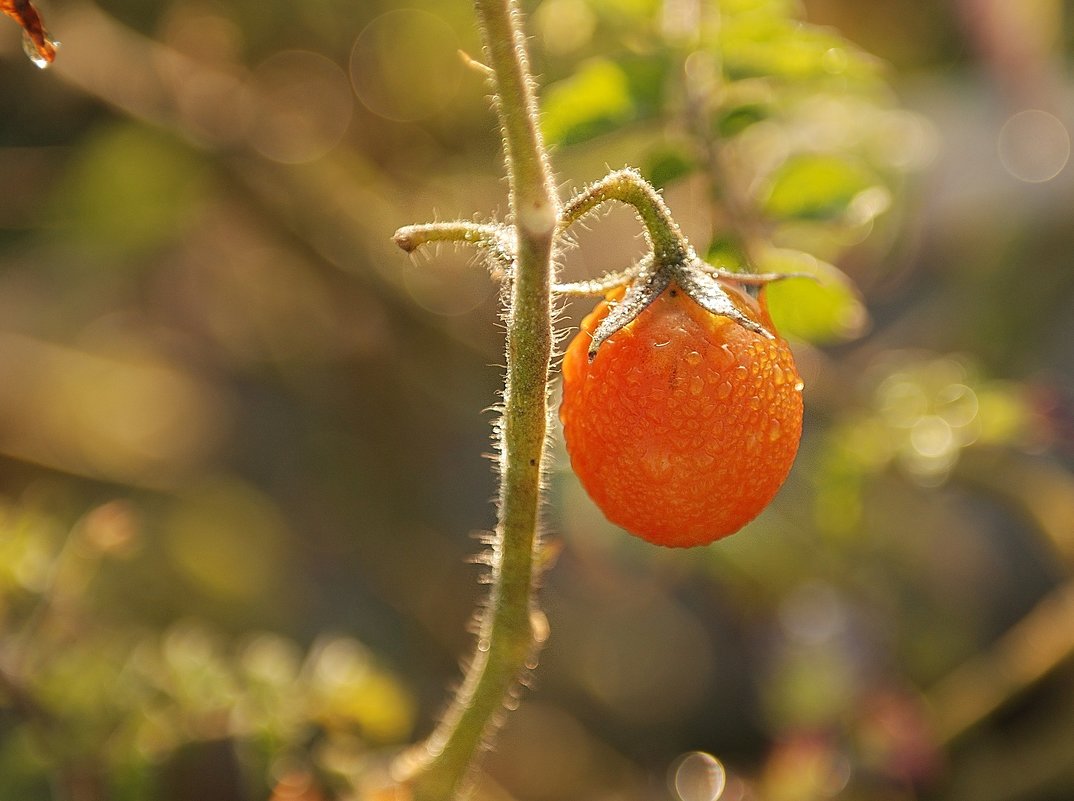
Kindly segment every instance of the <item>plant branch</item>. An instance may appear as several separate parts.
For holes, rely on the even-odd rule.
[[[399,229],[392,240],[407,253],[413,252],[423,245],[436,242],[452,242],[470,244],[480,247],[503,246],[501,226],[461,221],[409,225]]]
[[[482,224],[463,221],[411,225],[401,228],[394,234],[393,241],[405,252],[412,253],[422,246],[430,243],[449,242],[474,245],[487,256],[490,272],[498,279],[511,275],[515,260],[514,231],[506,226],[495,224]]]
[[[1021,620],[1002,636],[990,650],[971,659],[948,675],[928,694],[940,742],[946,744],[952,742],[1064,663],[1068,663],[1074,654],[1074,581],[1068,581],[1046,596]]]
[[[682,262],[688,258],[689,246],[660,194],[634,169],[628,168],[614,172],[583,190],[565,205],[561,217],[561,229],[564,230],[600,205],[613,200],[633,206],[644,226],[648,240],[657,264]]]
[[[552,177],[537,125],[536,102],[529,72],[519,14],[514,0],[476,0],[504,139],[512,224],[515,230],[515,262],[510,281],[505,318],[507,325],[507,373],[504,392],[504,415],[498,427],[500,452],[499,520],[491,546],[492,589],[480,625],[476,650],[461,686],[438,727],[426,741],[402,757],[396,768],[409,782],[415,801],[447,801],[457,797],[468,777],[476,753],[487,740],[501,710],[547,632],[534,601],[542,472],[548,424],[548,380],[552,346],[552,253],[560,213]]]

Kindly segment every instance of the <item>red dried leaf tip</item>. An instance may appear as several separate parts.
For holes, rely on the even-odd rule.
[[[57,42],[51,39],[45,29],[40,15],[34,6],[27,0],[0,0],[0,11],[15,20],[24,29],[24,49],[31,60],[36,65],[45,68],[55,60]]]

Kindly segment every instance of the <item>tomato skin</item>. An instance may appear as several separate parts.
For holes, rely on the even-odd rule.
[[[610,521],[655,544],[671,547],[705,545],[735,532],[756,516],[774,497],[790,470],[798,448],[802,423],[802,384],[787,343],[779,338],[769,339],[725,317],[707,313],[673,283],[646,310],[602,344],[591,363],[587,353],[594,331],[622,290],[611,293],[583,321],[580,332],[569,345],[563,360],[563,400],[559,413],[572,466],[586,490]],[[774,332],[764,307],[729,281],[720,283],[740,311]]]

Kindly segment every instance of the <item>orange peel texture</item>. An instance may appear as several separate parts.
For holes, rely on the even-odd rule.
[[[753,519],[773,498],[789,473],[797,451],[802,429],[802,384],[787,343],[780,338],[769,339],[726,318],[708,313],[672,284],[638,317],[603,343],[592,362],[586,357],[594,330],[623,292],[616,289],[585,318],[563,359],[563,399],[560,411],[570,463],[590,496],[611,522],[655,544],[672,547],[704,545],[731,534]],[[775,332],[764,306],[732,284],[720,282],[741,312]]]

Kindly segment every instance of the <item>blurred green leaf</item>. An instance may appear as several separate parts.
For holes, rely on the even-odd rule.
[[[60,189],[57,204],[62,219],[70,232],[86,246],[114,257],[136,255],[179,236],[187,219],[206,187],[205,163],[172,138],[137,124],[121,123],[98,132],[81,149]]]
[[[719,38],[719,46],[727,76],[732,79],[756,77],[769,77],[798,82],[820,79],[852,79],[865,82],[876,75],[876,62],[831,30],[801,22],[789,16],[783,2],[753,4],[758,8],[734,11],[725,8]]]
[[[850,339],[860,334],[868,323],[868,316],[864,304],[847,276],[835,267],[801,251],[772,248],[765,253],[759,266],[762,272],[800,273],[816,278],[791,278],[769,285],[766,289],[766,300],[775,325],[783,335],[817,343],[824,343]]]
[[[651,183],[660,188],[666,187],[675,181],[688,175],[695,169],[696,163],[687,146],[668,143],[663,143],[646,154],[642,164],[642,173]]]
[[[776,171],[771,180],[767,195],[763,201],[763,209],[773,217],[784,219],[832,220],[841,217],[859,194],[875,186],[878,182],[876,176],[865,166],[849,158],[822,154],[808,154],[792,158]]]
[[[732,137],[754,124],[770,118],[772,111],[771,107],[758,103],[747,103],[722,110],[715,121],[715,128],[718,135],[724,138]]]
[[[607,59],[594,59],[582,65],[574,75],[549,87],[545,93],[542,129],[549,143],[562,144],[583,140],[608,130],[632,118],[634,107],[627,75],[621,67]]]
[[[18,727],[0,741],[0,797],[14,799],[21,801],[50,801],[53,797],[49,787],[48,774],[49,764],[42,752],[38,738],[26,727]]]
[[[728,236],[717,236],[711,242],[706,252],[705,260],[713,266],[719,269],[731,272],[741,272],[746,270],[747,260],[740,243],[736,238]]]
[[[612,21],[621,26],[634,29],[650,20],[659,12],[661,5],[660,0],[589,0],[591,6],[601,17]]]

